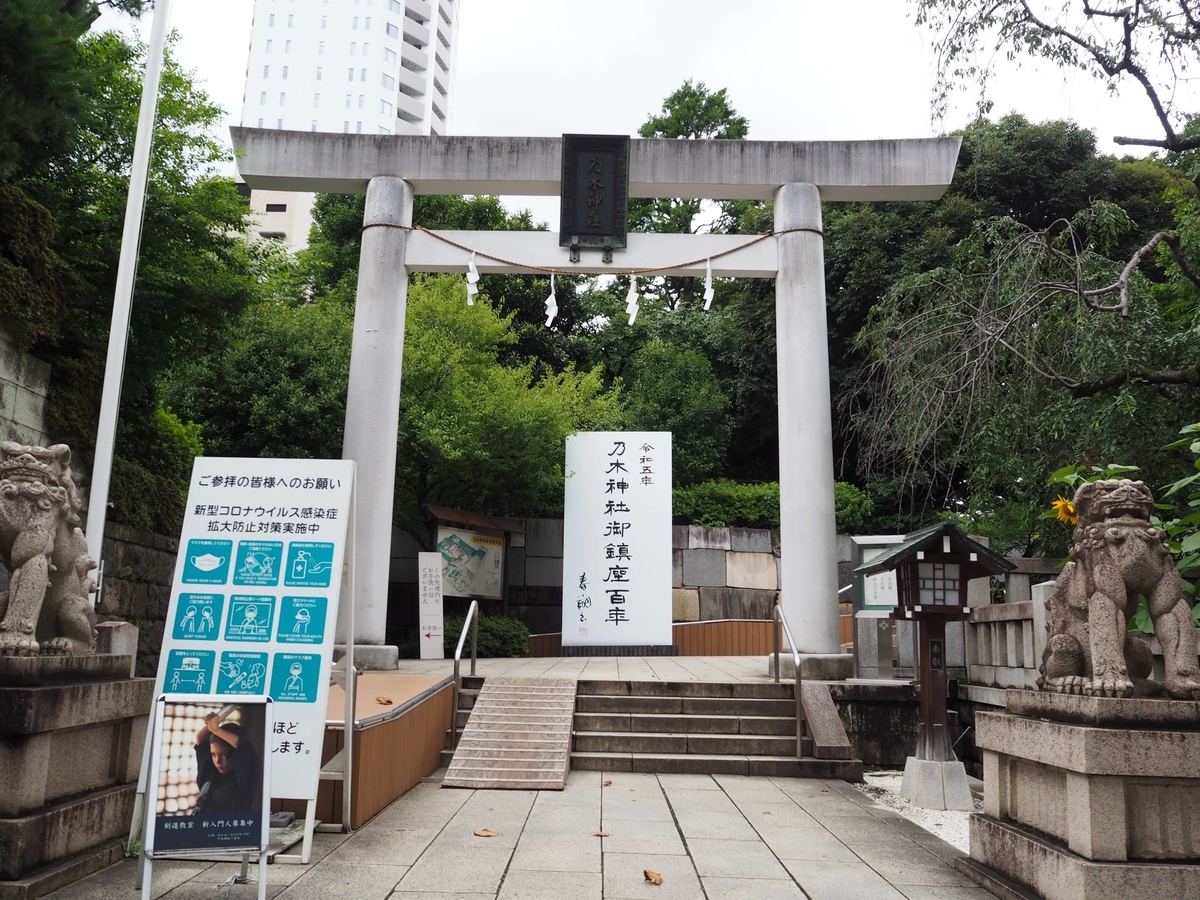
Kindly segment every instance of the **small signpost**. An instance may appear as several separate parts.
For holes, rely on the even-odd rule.
[[[671,434],[667,432],[592,432],[573,435],[567,439],[564,532],[562,644],[564,655],[614,654],[673,655],[671,592]]]
[[[418,556],[419,630],[420,659],[444,659],[443,561],[442,554],[437,552],[420,552]]]

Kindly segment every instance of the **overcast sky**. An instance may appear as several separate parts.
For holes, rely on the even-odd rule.
[[[553,136],[568,132],[633,133],[686,78],[703,82],[711,89],[725,88],[735,109],[750,120],[750,139],[802,140],[921,137],[959,128],[971,118],[977,93],[963,95],[954,114],[942,124],[930,122],[930,92],[935,68],[930,35],[915,28],[905,0],[702,0],[462,0],[460,39],[451,112],[451,134]],[[994,116],[1015,110],[1036,121],[1066,117],[1096,131],[1102,151],[1124,153],[1111,142],[1113,134],[1161,135],[1147,103],[1130,85],[1120,98],[1109,96],[1102,84],[1085,76],[1027,64],[1020,69],[1006,66],[993,83]],[[179,55],[236,124],[241,108],[254,0],[174,0],[171,25],[180,33]],[[551,197],[505,201],[508,205],[532,207],[536,217],[557,226],[557,200]],[[107,12],[96,27],[133,27],[125,16]],[[149,18],[135,26],[148,39]]]

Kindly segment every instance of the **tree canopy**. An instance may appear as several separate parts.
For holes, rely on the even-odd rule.
[[[16,154],[0,181],[0,312],[21,345],[53,365],[46,414],[48,432],[74,448],[78,465],[88,468],[96,426],[139,101],[145,48],[112,33],[75,37],[80,22],[91,22],[93,4],[64,4],[56,18],[43,9],[38,22],[63,37],[49,44],[73,55],[74,67],[62,73],[70,99],[57,106],[28,87],[46,74],[26,71],[38,62],[31,50],[18,58],[5,39],[0,55],[26,72],[22,78],[0,79],[0,96],[22,94],[27,103],[46,103],[54,112],[54,139],[34,152]],[[111,499],[115,521],[171,532],[178,522],[193,452],[199,448],[194,432],[159,407],[158,378],[176,360],[205,347],[230,317],[238,315],[257,290],[253,255],[241,236],[248,209],[229,178],[217,176],[216,165],[230,157],[213,135],[223,113],[169,55],[164,67],[121,406]],[[17,115],[23,106],[0,99],[0,115]],[[19,0],[0,15],[31,8],[35,0]]]

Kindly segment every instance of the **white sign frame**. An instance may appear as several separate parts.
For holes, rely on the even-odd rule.
[[[153,859],[184,855],[220,853],[239,849],[243,855],[243,879],[247,873],[246,854],[254,849],[259,853],[257,891],[259,900],[266,900],[268,855],[266,851],[269,844],[271,792],[270,788],[272,753],[266,752],[266,743],[272,732],[274,703],[269,696],[256,697],[243,697],[238,701],[238,705],[260,705],[264,707],[264,751],[262,760],[261,789],[260,832],[257,847],[215,848],[156,851],[154,845],[156,836],[154,827],[157,816],[157,797],[145,804],[145,822],[142,830],[143,840],[139,855],[139,884],[142,900],[151,900]],[[197,699],[195,694],[158,694],[152,711],[146,745],[149,750],[148,784],[157,787],[161,759],[162,730],[165,719],[163,713],[166,703],[186,705],[196,703]],[[226,698],[214,696],[211,701],[219,701]]]
[[[562,641],[564,647],[672,646],[672,461],[670,432],[583,432],[567,437],[565,474]]]
[[[441,552],[418,552],[418,639],[421,659],[445,659],[444,638],[443,558]]]
[[[190,621],[191,628],[230,632],[236,597],[271,599],[269,625],[254,615],[260,627],[253,633],[205,639],[212,649],[193,647],[194,641],[183,644],[203,661],[185,672],[187,678],[198,667],[212,692],[185,694],[196,700],[246,701],[249,696],[271,696],[282,734],[272,734],[272,757],[285,743],[307,749],[298,763],[273,766],[269,798],[308,801],[302,862],[308,863],[315,824],[315,803],[319,786],[335,631],[342,594],[353,604],[353,536],[355,464],[352,460],[310,460],[198,457],[194,461],[155,686],[156,697],[184,681],[174,675],[185,667],[174,665],[178,630],[186,631],[187,605],[180,609],[182,596],[220,595],[220,605],[207,620],[199,611]],[[262,695],[230,694],[220,692],[226,654],[268,656]],[[274,585],[267,583],[260,558],[256,577],[235,578],[234,567],[260,548],[245,546],[272,542],[271,559],[280,570]],[[130,841],[144,838],[142,808],[146,805],[150,752],[150,741],[145,743]],[[324,599],[323,614],[311,605],[304,632],[319,622],[321,640],[300,639],[299,621],[300,599]],[[287,697],[288,677],[280,677],[285,699],[275,697],[275,664],[288,664],[291,679],[299,678],[305,694]],[[290,611],[293,631],[281,643],[278,614]],[[222,528],[227,521],[255,531],[210,531],[212,520]],[[312,565],[284,574],[283,566],[296,563],[304,552]],[[347,730],[352,730],[352,687],[347,688]],[[196,584],[197,571],[211,573],[207,584]],[[227,543],[229,552],[208,545],[204,541]],[[315,506],[323,491],[328,505]],[[349,766],[342,773],[348,793]],[[231,473],[235,479],[231,488],[225,485]],[[294,540],[301,535],[318,540]]]

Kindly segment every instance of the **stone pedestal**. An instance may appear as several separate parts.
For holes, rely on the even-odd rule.
[[[1115,900],[1152,892],[1157,895],[1200,897],[1200,817],[1194,813],[1200,806],[1200,703],[1187,701],[1100,698],[1009,690],[1004,714],[976,713],[976,743],[984,756],[985,816],[971,817],[971,857],[975,862],[1029,887],[1048,900]]]
[[[843,681],[853,676],[853,656],[849,654],[826,654],[800,653],[802,680],[827,681]],[[780,656],[780,679],[795,680],[795,668],[794,659],[790,652],[782,652]],[[774,676],[775,655],[771,653],[767,658],[767,675]]]
[[[121,856],[116,840],[128,831],[153,693],[153,679],[130,679],[130,656],[96,655],[64,658],[0,658],[0,900],[22,900],[39,896],[88,874]]]
[[[920,808],[935,810],[949,810],[970,811],[974,808],[964,764],[958,760],[938,761],[922,759],[915,757],[907,757],[900,795]]]

